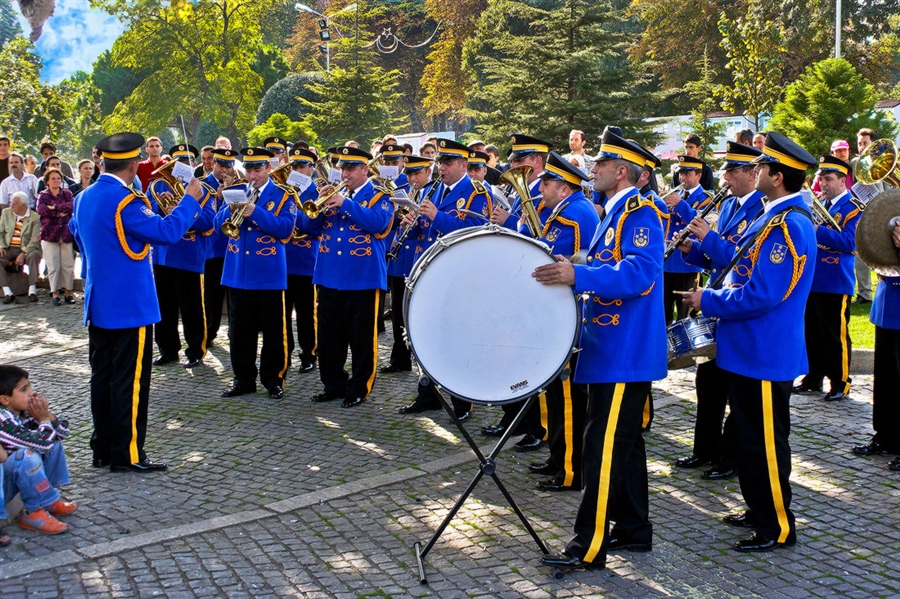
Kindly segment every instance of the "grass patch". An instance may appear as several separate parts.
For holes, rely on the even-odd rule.
[[[861,348],[874,349],[874,326],[869,320],[869,312],[872,304],[851,304],[850,328],[850,332],[853,348]]]

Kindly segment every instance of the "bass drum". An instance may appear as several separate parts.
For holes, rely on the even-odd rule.
[[[408,278],[404,303],[407,333],[412,352],[423,370],[435,383],[452,396],[479,404],[498,405],[523,399],[545,388],[565,368],[574,347],[578,331],[578,306],[571,288],[564,285],[546,286],[537,282],[531,275],[537,266],[554,263],[554,259],[544,244],[495,225],[477,228],[466,228],[444,236],[419,257]]]

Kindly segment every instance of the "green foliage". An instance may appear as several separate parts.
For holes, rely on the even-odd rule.
[[[102,128],[100,108],[101,93],[94,83],[92,75],[79,71],[58,85],[59,92],[66,102],[65,112],[68,116],[64,120],[64,127],[57,144],[64,159],[73,161],[90,156],[92,146],[105,135]]]
[[[14,38],[23,36],[23,32],[20,25],[14,8],[13,8],[10,0],[0,0],[0,45],[4,44],[8,41]]]
[[[751,1],[746,16],[731,20],[724,11],[719,21],[719,28],[722,35],[722,46],[726,51],[728,62],[725,66],[732,72],[733,84],[721,87],[721,91],[724,97],[723,108],[735,112],[743,109],[748,117],[754,119],[754,130],[760,129],[760,115],[772,112],[780,97],[782,79],[785,63],[785,37],[779,22],[768,20],[760,9],[760,1]]]
[[[309,112],[309,107],[302,102],[300,98],[313,102],[319,101],[318,95],[311,91],[310,84],[315,83],[322,83],[325,79],[321,73],[315,72],[310,72],[287,76],[270,87],[263,97],[256,114],[256,125],[266,122],[274,113],[281,113],[294,120],[299,120]]]
[[[92,75],[93,82],[99,92],[99,108],[102,115],[106,116],[112,113],[118,103],[127,98],[150,73],[149,69],[145,66],[137,65],[135,69],[113,65],[112,51],[107,50],[100,55],[94,63]]]
[[[874,109],[877,94],[873,86],[867,82],[849,62],[843,59],[827,59],[810,66],[798,80],[787,87],[784,100],[776,106],[769,128],[783,133],[814,154],[828,153],[832,141],[836,139],[854,140],[857,130],[864,127],[874,128],[883,137],[895,137],[898,127],[881,112]]]
[[[215,141],[219,135],[219,131],[215,124],[205,120],[201,120],[196,129],[193,139],[193,144],[199,149],[207,145],[215,145]]]
[[[708,115],[716,111],[717,103],[714,93],[714,82],[716,74],[712,66],[708,53],[704,52],[701,60],[700,79],[687,83],[684,88],[692,102],[691,118],[688,122],[688,132],[697,134],[701,138],[702,146],[700,157],[708,161],[713,156],[713,147],[720,136],[724,133],[726,126],[725,122],[714,123]]]
[[[291,142],[299,140],[304,140],[314,146],[319,142],[315,133],[303,122],[293,121],[285,115],[276,113],[268,118],[265,122],[257,126],[247,134],[247,145],[253,147],[261,146],[265,138],[277,136]]]
[[[466,68],[475,80],[467,114],[477,119],[476,131],[490,143],[506,146],[510,134],[519,131],[552,141],[564,149],[570,129],[577,128],[596,135],[609,123],[621,126],[628,136],[647,143],[649,137],[641,118],[649,108],[649,96],[640,88],[648,80],[644,71],[629,64],[624,54],[632,35],[622,27],[622,10],[610,1],[568,0],[546,3],[546,8],[515,0],[491,0],[481,17],[476,36],[466,47]]]

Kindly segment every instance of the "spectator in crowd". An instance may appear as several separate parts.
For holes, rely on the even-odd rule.
[[[434,159],[436,153],[436,147],[434,143],[428,141],[420,147],[420,153],[422,157]]]
[[[36,292],[36,285],[39,273],[39,265],[42,258],[39,236],[40,228],[40,216],[28,207],[28,196],[24,192],[16,191],[10,197],[10,209],[3,210],[0,216],[0,286],[4,292],[3,304],[11,304],[15,299],[12,291],[9,286],[6,268],[11,262],[20,267],[25,264],[28,268],[29,292],[29,301],[33,303],[39,301]]]
[[[194,174],[195,178],[202,179],[208,176],[212,172],[214,160],[213,155],[214,146],[206,145],[201,148],[200,155],[201,164],[196,167]]]
[[[370,153],[374,156],[379,153],[381,148],[383,144],[382,140],[375,140],[370,147]]]
[[[763,150],[765,144],[766,138],[766,134],[762,132],[757,132],[752,139],[752,146],[761,151]]]
[[[24,169],[24,160],[21,154],[15,152],[10,154],[9,161],[10,175],[0,183],[0,209],[10,206],[10,199],[13,193],[21,191],[25,193],[28,207],[33,209],[35,204],[36,194],[36,190],[38,183],[37,179],[34,175],[26,173]]]
[[[44,141],[40,147],[40,153],[42,158],[42,162],[35,170],[34,175],[39,178],[43,177],[44,172],[48,168],[50,168],[47,163],[50,158],[57,156],[57,147],[52,141]],[[61,168],[62,174],[70,179],[74,179],[74,174],[71,165],[61,160]]]
[[[10,152],[10,139],[6,136],[0,136],[0,182],[9,176],[9,168],[8,164]]]
[[[835,140],[831,145],[831,149],[830,154],[842,161],[848,163],[850,162],[850,148],[849,143],[845,140]],[[822,192],[819,181],[819,173],[817,172],[810,187],[813,193],[818,197],[822,197]],[[846,175],[846,189],[850,190],[855,182],[852,171]]]
[[[403,143],[403,152],[405,156],[411,156],[413,152],[413,148],[411,144],[407,143]]]
[[[484,166],[486,170],[480,179],[483,183],[486,181],[489,185],[499,185],[500,183],[501,172],[495,168],[491,167],[485,162]],[[476,140],[469,144],[470,149],[476,152],[485,153],[486,144],[480,140]]]
[[[857,253],[855,260],[855,268],[857,287],[857,295],[852,304],[867,304],[871,303],[873,298],[872,291],[871,270],[861,259]],[[872,128],[861,128],[857,134],[857,145],[858,153],[862,154],[865,149],[877,139],[877,134]],[[884,191],[884,184],[879,182],[874,185],[879,192]],[[851,166],[855,169],[858,157],[851,160]],[[861,198],[861,201],[867,202]]]
[[[56,169],[62,171],[61,167],[62,161],[57,156],[51,156],[45,162],[44,175],[52,169]],[[62,188],[69,189],[75,185],[76,185],[76,181],[70,178],[63,176],[62,179]],[[36,194],[38,195],[47,188],[45,177],[42,176],[38,183],[36,190]]]
[[[160,176],[152,173],[167,162],[162,155],[162,145],[159,137],[151,137],[147,139],[145,148],[148,158],[138,163],[137,177],[139,178],[143,190],[149,189],[149,185],[152,180]]]
[[[62,187],[63,179],[60,169],[50,168],[45,172],[43,180],[47,187],[39,193],[36,210],[41,218],[40,236],[42,252],[48,272],[47,275],[54,307],[61,305],[60,291],[62,290],[66,304],[74,304],[75,300],[72,290],[74,279],[74,267],[73,236],[68,226],[74,210],[74,198],[69,188]]]
[[[94,176],[95,170],[94,162],[90,159],[83,159],[78,163],[77,167],[79,179],[69,189],[74,196],[84,189],[90,186],[95,180]]]
[[[737,132],[735,136],[735,141],[739,143],[744,145],[751,146],[754,136],[754,132],[750,129],[742,129]]]
[[[586,138],[584,132],[580,130],[574,129],[569,133],[569,145],[571,152],[563,157],[581,170],[587,175],[593,167],[593,161],[589,157],[585,155]]]
[[[344,145],[347,147],[359,148],[359,143],[354,140],[348,140]]]
[[[31,155],[27,155],[24,160],[24,164],[25,172],[33,175],[38,166],[37,158]]]
[[[500,156],[499,149],[494,144],[490,144],[485,147],[484,151],[489,155],[488,166],[489,166],[503,172],[507,167],[500,162]]]
[[[94,164],[94,173],[92,176],[92,180],[94,183],[102,172],[102,157],[100,151],[96,147],[92,147],[92,152],[91,159]]]
[[[699,158],[703,147],[700,136],[696,134],[690,134],[685,139],[684,148],[685,146],[685,155],[692,158]],[[712,191],[715,182],[713,173],[711,167],[704,162],[703,167],[701,172],[700,185],[704,190]],[[680,176],[677,170],[673,176],[673,185],[677,187],[680,183]]]

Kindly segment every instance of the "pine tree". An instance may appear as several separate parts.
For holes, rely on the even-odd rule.
[[[717,109],[718,103],[715,97],[714,84],[716,73],[712,66],[708,53],[704,51],[700,69],[700,79],[687,83],[684,87],[692,102],[691,118],[687,124],[689,132],[699,135],[702,144],[702,148],[700,157],[706,160],[711,159],[714,147],[719,137],[725,132],[726,123],[714,123],[708,116]]]

